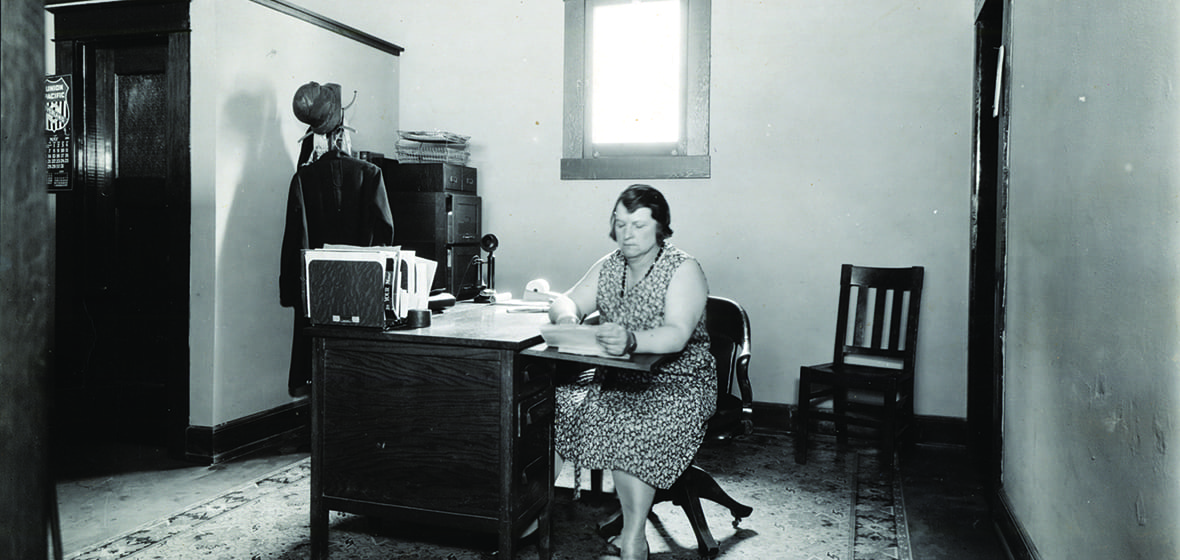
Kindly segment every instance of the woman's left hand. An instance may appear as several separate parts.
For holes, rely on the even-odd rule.
[[[615,355],[620,355],[624,354],[628,340],[628,331],[623,326],[616,323],[602,323],[598,328],[596,332],[596,341],[608,354]]]

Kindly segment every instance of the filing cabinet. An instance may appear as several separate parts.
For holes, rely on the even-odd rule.
[[[474,297],[478,292],[478,268],[472,261],[480,252],[479,242],[481,235],[481,197],[444,192],[389,192],[390,209],[394,218],[395,244],[414,251],[417,255],[436,261],[438,266],[433,287],[444,289],[462,300]]]
[[[438,265],[433,288],[446,290],[460,299],[473,298],[479,291],[478,266],[472,261],[480,255],[481,221],[482,206],[480,197],[476,195],[476,176],[474,168],[452,164],[438,163],[393,164],[382,165],[385,175],[393,175],[393,179],[387,180],[387,191],[391,210],[394,220],[395,244],[414,251],[417,255],[436,261]]]

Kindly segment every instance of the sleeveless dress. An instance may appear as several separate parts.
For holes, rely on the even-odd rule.
[[[690,464],[703,440],[706,420],[715,412],[717,387],[715,360],[710,351],[705,319],[703,313],[684,350],[651,374],[604,368],[597,369],[592,382],[560,385],[556,391],[555,447],[562,458],[573,463],[575,469],[583,468],[625,471],[656,488],[667,489]],[[694,258],[666,242],[650,273],[637,283],[628,278],[625,294],[621,295],[625,261],[618,250],[609,256],[600,272],[597,290],[597,306],[604,322],[615,322],[632,331],[648,330],[663,325],[667,289],[674,272],[683,264],[697,266]]]

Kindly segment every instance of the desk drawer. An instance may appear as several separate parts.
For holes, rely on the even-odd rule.
[[[551,451],[550,445],[555,409],[555,402],[551,391],[541,391],[530,397],[521,400],[517,403],[516,426],[515,464],[514,475],[520,490],[517,497],[517,507],[526,507],[545,495],[550,484],[548,467]]]
[[[517,425],[517,437],[521,439],[522,445],[529,443],[533,439],[545,444],[544,434],[537,434],[547,430],[553,423],[555,411],[555,405],[553,395],[547,392],[541,392],[530,398],[524,399],[518,404]]]
[[[525,464],[518,474],[516,484],[519,489],[514,500],[514,508],[518,511],[524,511],[537,502],[544,499],[552,482],[549,477],[548,463],[549,459],[545,457],[536,457],[532,462]]]
[[[477,191],[477,172],[475,168],[460,165],[439,162],[431,163],[401,163],[391,160],[383,159],[381,166],[386,175],[387,190],[415,192],[440,192],[451,191],[475,195]]]
[[[450,244],[461,243],[478,243],[481,238],[481,220],[482,200],[478,196],[444,192],[390,192],[388,196],[391,211],[395,224],[395,243],[402,244],[425,241]]]
[[[499,448],[501,443],[499,425],[499,362],[494,351],[354,342],[337,349],[335,344],[328,346],[321,399],[323,450],[323,487],[326,496],[481,516],[495,516],[498,510]]]

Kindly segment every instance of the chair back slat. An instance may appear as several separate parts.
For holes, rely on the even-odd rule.
[[[901,341],[900,338],[904,312],[904,303],[905,293],[894,290],[890,290],[891,298],[890,329],[890,333],[889,348],[900,348]]]
[[[885,304],[887,300],[888,290],[871,289],[875,305],[873,314],[871,346],[877,348],[882,347],[882,339],[886,322],[882,320],[885,316]]]
[[[861,290],[857,289],[856,295],[855,317],[853,323],[853,338],[852,345],[857,346],[866,346],[865,339],[866,325],[868,325],[870,320],[867,309],[868,309],[870,293],[868,290]]]
[[[920,267],[900,268],[884,268],[860,267],[846,264],[842,267],[839,309],[833,362],[844,363],[848,357],[865,357],[886,360],[891,365],[912,371],[916,346],[918,323],[924,269]]]

